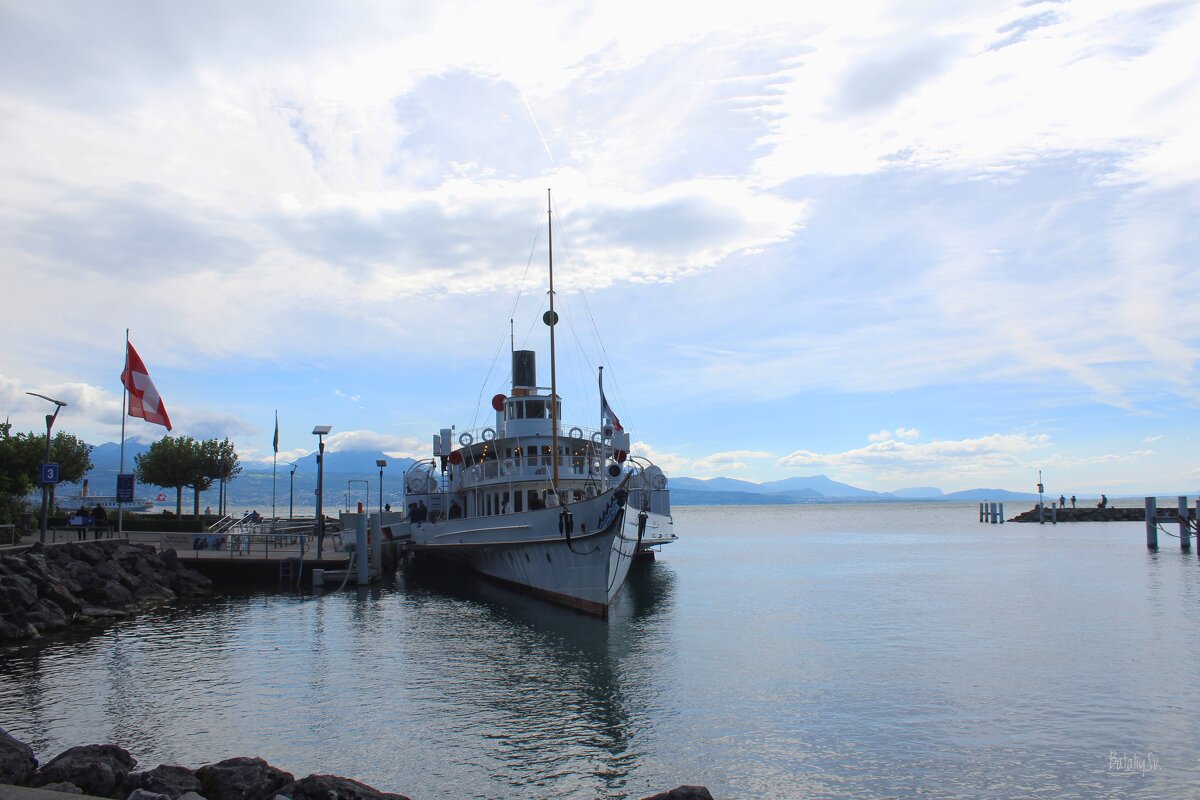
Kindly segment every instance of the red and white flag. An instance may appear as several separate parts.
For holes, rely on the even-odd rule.
[[[618,432],[623,432],[623,427],[620,422],[615,413],[609,405],[604,394],[603,388],[602,377],[603,373],[601,373],[600,381],[600,390],[601,412],[602,418],[609,420],[612,424],[614,429]]]
[[[127,357],[126,368],[122,375],[122,382],[129,394],[129,416],[142,418],[149,422],[165,426],[169,432],[172,427],[168,414],[142,360],[131,344],[127,344]]]

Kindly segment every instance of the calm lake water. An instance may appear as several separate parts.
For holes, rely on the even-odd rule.
[[[978,525],[976,505],[903,505],[677,508],[678,542],[634,572],[614,619],[603,623],[483,583],[449,576],[403,576],[379,588],[306,597],[260,592],[152,612],[81,635],[0,650],[0,724],[48,759],[70,745],[115,741],[130,750],[145,769],[164,762],[196,766],[236,755],[257,755],[300,776],[312,772],[341,774],[417,798],[637,798],[684,783],[704,783],[717,798],[900,797],[1200,797],[1200,559],[1164,536],[1160,553],[1146,553],[1142,524]]]

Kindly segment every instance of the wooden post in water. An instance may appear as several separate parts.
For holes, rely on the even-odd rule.
[[[1000,524],[1004,524],[1005,519],[1004,505],[1002,501],[999,505],[999,520]]]
[[[1158,546],[1156,520],[1156,497],[1145,497],[1145,504],[1146,543],[1149,550],[1157,550]]]
[[[1177,509],[1181,550],[1186,551],[1190,550],[1190,522],[1188,518],[1188,498],[1185,496],[1179,496],[1177,503]],[[1200,547],[1200,537],[1198,537],[1198,547]]]
[[[986,506],[986,502],[979,502],[979,522],[981,523],[985,522],[986,516],[986,512],[985,510]]]

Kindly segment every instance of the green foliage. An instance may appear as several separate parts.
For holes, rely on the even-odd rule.
[[[26,508],[26,496],[32,489],[32,481],[26,467],[24,450],[17,437],[11,436],[11,423],[0,423],[0,524],[14,523]]]
[[[11,423],[0,423],[0,523],[14,522],[27,506],[26,497],[37,485],[40,467],[45,459],[46,438],[44,434],[26,433],[11,435]],[[60,431],[51,439],[51,463],[59,464],[61,480],[65,482],[78,482],[92,468],[91,455],[92,447],[73,434]]]
[[[214,439],[199,441],[190,436],[165,436],[152,444],[146,452],[135,457],[137,479],[142,482],[177,490],[176,514],[182,514],[182,490],[186,487],[194,490],[194,512],[198,517],[200,492],[210,488],[215,480],[225,480],[241,472],[235,448],[228,439],[221,441]]]

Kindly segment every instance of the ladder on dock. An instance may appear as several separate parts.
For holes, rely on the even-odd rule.
[[[279,572],[279,579],[281,583],[285,583],[291,585],[298,583],[300,579],[303,563],[301,559],[296,557],[288,557],[280,561]]]

